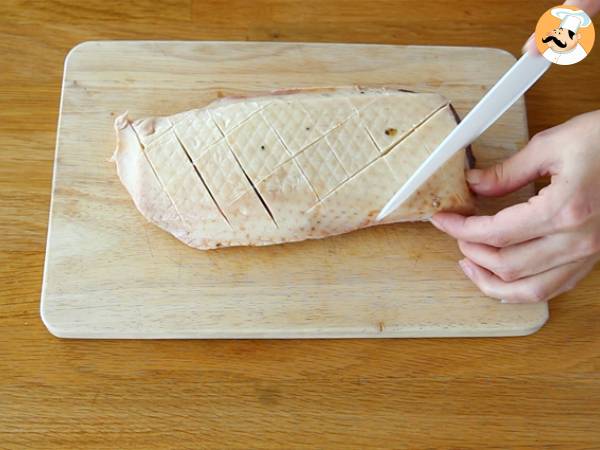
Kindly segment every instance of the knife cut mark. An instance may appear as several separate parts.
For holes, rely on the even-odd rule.
[[[250,177],[243,166],[227,140],[225,132],[221,128],[217,122],[213,118],[214,123],[222,134],[228,150],[231,154],[235,160],[238,166],[242,172],[252,188],[255,194],[270,218],[275,227],[279,228],[278,224],[271,210],[257,188],[255,184]]]
[[[158,174],[156,168],[149,157],[147,153],[146,148],[142,143],[138,134],[134,127],[130,123],[129,126],[133,132],[136,138],[144,156],[156,180],[160,185],[162,190],[165,194],[169,200],[175,211],[178,217],[188,230],[188,231],[192,230],[190,226],[184,218],[177,207],[177,206]]]
[[[437,113],[448,106],[450,104],[445,103],[432,111],[413,127],[399,138],[399,140],[393,143],[387,148],[382,152],[380,156],[384,156],[390,152],[396,147],[400,144],[408,137],[429,120]]]
[[[445,109],[439,117],[443,118],[401,147],[396,147],[448,103],[442,95],[430,93],[408,95],[385,89],[365,90],[365,96],[350,88],[337,88],[327,95],[300,92],[284,95],[290,107],[265,112],[258,107],[268,103],[272,95],[228,99],[177,115],[171,119],[163,117],[143,119],[168,124],[164,119],[178,122],[182,116],[190,120],[167,139],[149,145],[147,155],[164,181],[186,222],[196,230],[195,234],[188,233],[166,197],[156,197],[158,185],[148,167],[145,175],[152,185],[136,178],[135,151],[140,151],[136,140],[130,134],[129,145],[120,147],[116,156],[120,178],[129,190],[142,214],[187,244],[202,249],[240,245],[262,245],[316,238],[343,233],[375,224],[376,211],[441,137],[455,126],[455,119]],[[430,187],[430,191],[419,196],[394,221],[421,220],[439,209],[466,210],[472,203],[464,178],[464,161],[458,156]],[[379,105],[376,100],[366,111],[360,108],[372,97],[382,99]],[[438,194],[439,201],[432,207],[431,196]],[[170,214],[171,223],[164,223],[165,214]],[[218,146],[206,148],[215,138]],[[327,137],[330,132],[336,134],[335,141]],[[324,207],[313,211],[316,202]],[[140,138],[147,139],[141,130]],[[263,124],[263,115],[269,119]]]
[[[439,107],[429,114],[421,121],[417,124],[408,132],[404,134],[400,140],[395,143],[383,153],[379,155],[354,174],[346,179],[330,192],[308,209],[307,213],[311,211],[322,202],[335,193],[345,185],[368,169],[372,165],[383,158],[393,150],[403,143],[406,138],[407,138],[429,120],[437,113],[447,107],[449,103],[447,103]],[[372,141],[375,146],[375,141],[367,128],[364,128]],[[430,154],[431,150],[427,149]]]
[[[198,178],[204,187],[206,191],[209,195],[212,201],[225,221],[228,225],[230,229],[233,229],[232,225],[221,207],[217,201],[214,195],[206,183],[200,172],[194,163],[189,152],[177,134],[177,132],[173,129],[173,133],[181,149],[182,149],[190,163]]]

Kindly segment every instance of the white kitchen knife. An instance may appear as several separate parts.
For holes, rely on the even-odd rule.
[[[484,96],[477,104],[429,156],[388,202],[380,212],[376,220],[380,221],[392,212],[405,201],[417,190],[447,161],[458,151],[470,144],[476,139],[490,126],[522,95],[545,73],[551,63],[541,55],[527,52],[516,62]]]

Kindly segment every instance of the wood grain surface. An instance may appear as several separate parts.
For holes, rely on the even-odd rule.
[[[597,267],[577,289],[551,302],[551,320],[538,334],[525,338],[483,339],[279,341],[68,341],[52,338],[39,319],[39,305],[62,66],[66,52],[78,42],[93,39],[157,39],[266,40],[486,46],[504,48],[516,55],[541,13],[555,2],[399,1],[149,1],[124,2],[91,0],[84,2],[3,0],[0,4],[0,271],[0,449],[85,448],[255,448],[592,449],[600,447],[600,271]],[[566,120],[574,115],[600,107],[598,84],[600,53],[596,50],[575,68],[555,67],[526,97],[531,134]]]
[[[45,324],[57,336],[75,338],[222,338],[502,336],[531,334],[548,319],[547,304],[505,305],[484,296],[456,267],[460,254],[454,240],[427,223],[400,224],[366,229],[342,236],[262,248],[237,247],[206,252],[189,248],[142,217],[118,179],[114,165],[107,162],[115,148],[114,118],[127,109],[132,118],[171,114],[203,106],[221,96],[247,94],[292,87],[397,85],[414,91],[443,93],[462,117],[514,62],[514,57],[502,50],[488,48],[357,44],[254,43],[246,42],[89,41],[71,50],[64,74],[41,310]],[[516,152],[528,138],[524,103],[521,99],[471,147],[481,166],[488,166]],[[522,191],[484,204],[488,212],[528,199],[534,191],[530,185]]]

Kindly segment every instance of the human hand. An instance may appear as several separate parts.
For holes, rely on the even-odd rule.
[[[581,9],[586,12],[588,16],[592,17],[600,12],[600,0],[568,0],[564,2],[564,5],[571,6]],[[530,52],[534,53],[539,54],[537,47],[534,40],[534,33],[528,39],[525,44],[523,48],[523,53]]]
[[[550,175],[552,182],[527,202],[509,207],[492,216],[478,216],[466,217],[451,213],[437,213],[431,220],[436,227],[457,239],[461,251],[465,257],[459,263],[464,272],[486,295],[510,303],[546,301],[574,287],[593,267],[600,258],[600,110],[578,116],[560,125],[537,134],[521,151],[498,165],[482,170],[474,169],[467,172],[467,179],[474,193],[485,196],[500,196],[514,191],[541,176]]]

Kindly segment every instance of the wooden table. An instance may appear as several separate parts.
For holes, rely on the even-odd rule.
[[[430,340],[261,341],[74,341],[53,339],[39,319],[39,303],[62,66],[66,51],[78,42],[93,39],[163,39],[262,40],[499,46],[517,54],[540,14],[554,2],[421,1],[247,1],[141,0],[132,2],[89,0],[84,2],[4,0],[0,3],[0,409],[0,449],[51,448],[362,448],[518,448],[587,449],[600,447],[600,266],[576,289],[551,303],[551,321],[538,333],[527,338]],[[531,134],[600,106],[600,52],[598,48],[577,68],[556,67],[527,96]]]

